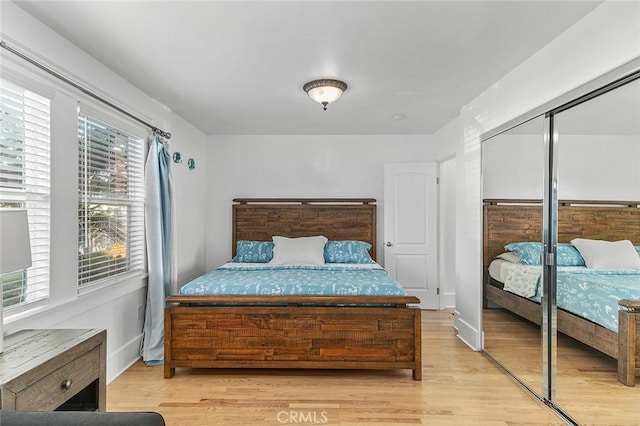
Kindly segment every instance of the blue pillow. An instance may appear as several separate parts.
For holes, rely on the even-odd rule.
[[[346,240],[342,241],[329,241],[325,244],[324,253],[324,258],[326,263],[374,263],[369,254],[370,244],[362,241]]]
[[[635,248],[639,255],[640,255],[640,246],[635,246]]]
[[[557,266],[585,266],[585,262],[584,259],[578,250],[572,245],[568,243],[559,243],[557,251]]]
[[[521,259],[522,263],[529,265],[541,265],[542,242],[520,242],[518,243],[512,243],[505,246],[505,249],[514,253]],[[572,245],[568,243],[559,243],[557,250],[557,260],[556,262],[558,266],[585,266],[585,261],[577,249]]]
[[[273,249],[274,245],[273,242],[267,241],[253,241],[239,240],[236,245],[236,255],[231,261],[235,263],[268,263],[273,257]]]
[[[540,265],[541,263],[542,243],[538,242],[519,242],[517,243],[511,243],[505,246],[505,250],[510,251],[516,254],[521,260],[523,264],[530,265]]]

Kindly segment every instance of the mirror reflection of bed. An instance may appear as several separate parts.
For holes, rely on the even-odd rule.
[[[555,120],[560,137],[557,156],[559,174],[557,187],[559,199],[584,199],[587,192],[591,199],[608,200],[640,200],[640,85],[640,80],[636,80],[558,114]],[[587,359],[594,360],[591,365],[581,366],[579,358],[572,354],[570,342],[559,339],[558,348],[557,403],[582,422],[593,423],[595,418],[601,418],[600,423],[639,424],[637,406],[640,399],[640,377],[635,378],[636,386],[632,388],[622,385],[607,373],[614,368],[609,357],[598,362],[593,354]],[[629,239],[636,246],[640,245],[640,215],[629,224],[611,219],[606,225],[610,228],[601,232],[601,238],[610,240]],[[636,341],[636,350],[632,352],[637,364],[640,350]],[[640,276],[635,277],[636,288],[640,288]],[[601,391],[607,395],[605,403],[600,395]],[[640,211],[637,204],[631,210]],[[636,377],[640,366],[636,364]]]
[[[640,245],[640,201],[626,204],[583,200],[579,203],[560,201],[558,224],[558,295],[557,398],[558,404],[583,418],[601,417],[611,419],[611,404],[602,405],[602,396],[615,392],[615,404],[622,419],[615,424],[633,424],[635,420],[634,408],[640,395],[639,389],[620,384],[618,364],[619,352],[634,351],[634,359],[638,358],[637,344],[625,349],[616,333],[610,330],[619,324],[609,324],[605,327],[596,323],[597,313],[588,313],[592,320],[579,319],[575,307],[563,306],[563,292],[568,290],[577,296],[584,295],[587,299],[596,297],[588,293],[591,282],[600,287],[614,286],[619,279],[636,293],[624,293],[637,301],[640,289],[640,271],[629,271],[619,276],[612,271],[583,271],[581,266],[564,266],[571,260],[559,248],[572,249],[567,243],[576,238],[589,238],[614,241],[629,239],[636,247]],[[527,299],[499,288],[503,285],[495,263],[507,264],[505,260],[495,258],[504,252],[504,247],[517,241],[534,246],[539,245],[534,236],[541,234],[542,212],[540,205],[531,204],[531,199],[521,204],[516,200],[487,200],[484,207],[484,236],[485,266],[489,271],[485,292],[488,302],[484,312],[485,350],[534,391],[539,392],[534,386],[541,382],[541,355],[543,350],[540,331],[541,313],[538,307]],[[613,310],[609,320],[617,316],[610,301],[594,299],[596,303]],[[618,329],[618,333],[637,336],[636,326],[632,329]],[[576,268],[577,272],[563,274],[563,269]],[[576,273],[581,281],[571,281]],[[605,292],[604,298],[614,297]]]
[[[554,116],[554,130],[558,142],[556,148],[558,215],[557,242],[567,244],[576,238],[610,241],[629,240],[636,249],[640,244],[640,113],[640,79],[560,112]],[[637,404],[640,399],[640,337],[638,333],[640,321],[637,314],[627,315],[627,308],[640,306],[638,293],[627,293],[622,296],[604,295],[610,299],[629,298],[630,302],[619,308],[624,312],[618,319],[618,303],[602,302],[609,310],[609,324],[597,325],[598,320],[591,315],[589,320],[572,320],[576,316],[560,305],[561,293],[569,288],[558,272],[558,326],[554,404],[574,419],[584,424],[638,424]],[[542,242],[542,225],[544,170],[543,121],[541,117],[483,141],[482,162],[485,209],[483,244],[485,273],[484,282],[488,284],[488,265],[505,250],[504,246],[512,242]],[[484,348],[486,352],[537,394],[542,388],[542,367],[543,351],[539,312],[521,296],[504,294],[504,290],[485,283],[485,303],[483,313]],[[610,277],[586,283],[571,290],[575,296],[591,297],[591,288],[609,286],[619,279]],[[631,272],[627,286],[640,290],[640,272]],[[630,359],[634,364],[618,364],[618,358]],[[509,158],[515,159],[515,164],[509,164]]]

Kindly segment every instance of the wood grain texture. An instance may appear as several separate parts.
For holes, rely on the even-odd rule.
[[[621,310],[619,313],[619,324],[618,351],[618,380],[623,383],[629,386],[635,386],[637,376],[640,376],[640,312],[635,311],[631,312]]]
[[[108,385],[107,406],[108,411],[159,411],[164,417],[168,426],[221,426],[294,424],[288,416],[297,416],[298,424],[313,424],[314,413],[318,424],[337,426],[422,424],[427,425],[552,425],[561,426],[565,423],[543,404],[533,398],[480,352],[475,352],[456,336],[451,310],[422,312],[421,336],[424,380],[416,382],[408,370],[354,370],[226,369],[183,369],[170,380],[163,380],[163,367],[148,367],[139,361]],[[600,424],[619,423],[618,410],[610,410],[610,403],[599,407],[608,414]],[[301,416],[310,414],[312,420],[301,421]],[[327,419],[321,424],[323,411]]]
[[[620,204],[605,204],[599,201],[576,201],[560,200],[558,211],[558,242],[567,243],[576,238],[599,239],[614,241],[628,239],[635,245],[640,245],[640,208],[634,207],[638,202],[621,201]],[[485,200],[483,211],[483,263],[486,268],[495,257],[505,251],[504,247],[507,243],[526,241],[542,241],[542,205],[532,200],[525,200],[524,204],[518,200]]]
[[[484,291],[486,300],[493,302],[537,324],[541,324],[541,309],[540,305],[488,284],[488,264],[499,254],[504,252],[504,246],[509,243],[523,241],[542,241],[542,207],[537,200],[485,200],[483,211],[483,235]],[[625,239],[631,240],[634,245],[640,245],[640,204],[636,201],[610,202],[594,201],[570,201],[564,200],[559,202],[558,217],[558,242],[569,242],[575,238],[601,239],[613,241]],[[616,333],[573,314],[558,309],[558,331],[574,338],[618,360],[618,376],[621,382],[629,386],[633,386],[640,367],[640,348],[635,346],[640,334],[632,312],[624,309],[619,311],[619,332]],[[639,301],[621,301],[621,306],[628,305],[633,306]]]
[[[618,334],[587,320],[582,320],[574,315],[565,311],[557,310],[557,327],[558,331],[572,337],[577,340],[594,348],[605,354],[614,358],[618,358]],[[542,324],[542,314],[541,305],[530,300],[519,296],[510,292],[502,290],[490,284],[485,284],[485,292],[487,299],[539,326]],[[624,329],[624,324],[621,324],[620,329]],[[621,315],[625,316],[625,312]]]
[[[26,330],[7,336],[5,350],[0,356],[0,409],[11,409],[25,411],[46,411],[55,410],[72,398],[87,386],[95,384],[96,400],[94,409],[104,410],[106,401],[106,330],[93,330],[55,329],[53,330]],[[69,387],[61,386],[64,381],[68,381]]]
[[[415,308],[339,306],[218,306],[188,307],[177,306],[165,308],[165,377],[172,377],[177,367],[205,368],[237,368],[246,367],[257,368],[382,369],[412,369],[416,380],[421,378],[420,330],[415,328],[420,322],[420,310]]]
[[[166,298],[167,303],[173,303],[185,305],[192,304],[200,304],[204,303],[211,304],[278,304],[292,306],[300,306],[312,304],[317,305],[343,305],[356,304],[393,305],[397,307],[405,307],[406,304],[420,304],[420,299],[414,296],[389,296],[385,295],[371,296],[364,295],[352,296],[316,295],[243,295],[234,294],[232,295],[178,295],[170,296]]]
[[[406,296],[315,296],[311,295],[279,296],[260,295],[184,296],[177,295],[166,298],[169,305],[165,310],[165,349],[164,372],[165,378],[173,377],[176,368],[223,368],[362,369],[412,369],[415,381],[422,378],[420,310],[406,305],[420,303],[418,298]],[[324,235],[331,240],[359,240],[372,244],[371,255],[375,260],[376,230],[376,199],[316,199],[235,199],[233,209],[233,248],[239,240],[269,241],[273,235],[292,237]]]
[[[358,240],[371,244],[371,257],[376,260],[376,210],[375,199],[297,199],[236,199],[232,209],[232,253],[235,257],[236,243],[241,240],[271,241],[273,236],[296,237],[323,235],[330,240]]]

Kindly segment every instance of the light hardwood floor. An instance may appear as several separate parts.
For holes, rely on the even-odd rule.
[[[164,380],[162,367],[147,367],[140,361],[107,386],[107,411],[157,411],[163,415],[168,425],[279,425],[288,424],[363,425],[427,424],[432,425],[564,425],[563,421],[549,409],[531,396],[481,353],[472,351],[454,335],[452,311],[423,311],[423,381],[413,381],[409,371],[217,370],[178,370],[173,378]]]
[[[628,387],[617,381],[617,361],[565,335],[559,334],[557,356],[556,403],[564,412],[585,426],[596,425],[635,426],[640,425],[640,386]],[[494,358],[515,374],[536,392],[542,392],[542,352],[540,327],[501,309],[490,309],[484,311],[485,348]]]

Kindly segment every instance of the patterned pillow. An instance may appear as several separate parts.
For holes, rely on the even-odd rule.
[[[520,242],[518,243],[512,243],[505,246],[505,249],[516,254],[521,259],[522,263],[529,265],[541,265],[542,243],[538,242]],[[585,266],[585,262],[579,251],[572,245],[568,243],[559,243],[557,250],[557,260],[556,262],[558,266]]]
[[[540,265],[540,262],[542,250],[542,243],[538,242],[519,242],[517,243],[511,243],[505,246],[505,250],[515,253],[521,260],[523,264],[530,265]]]
[[[534,242],[523,242],[521,243],[512,243],[504,246],[505,250],[515,253],[525,265],[540,265],[540,260],[542,252],[542,243]],[[584,266],[584,260],[578,250],[572,245],[568,243],[559,243],[558,247],[556,263],[560,266]]]
[[[572,245],[568,243],[559,243],[557,251],[557,262],[558,266],[585,266],[585,262],[584,259],[578,250]]]
[[[324,249],[324,257],[326,263],[374,263],[370,256],[369,251],[372,246],[368,243],[360,241],[348,240],[341,241],[328,241]]]
[[[235,263],[269,263],[273,257],[273,249],[274,245],[273,242],[267,241],[251,241],[241,240],[237,242],[236,249],[236,255],[231,261]]]

